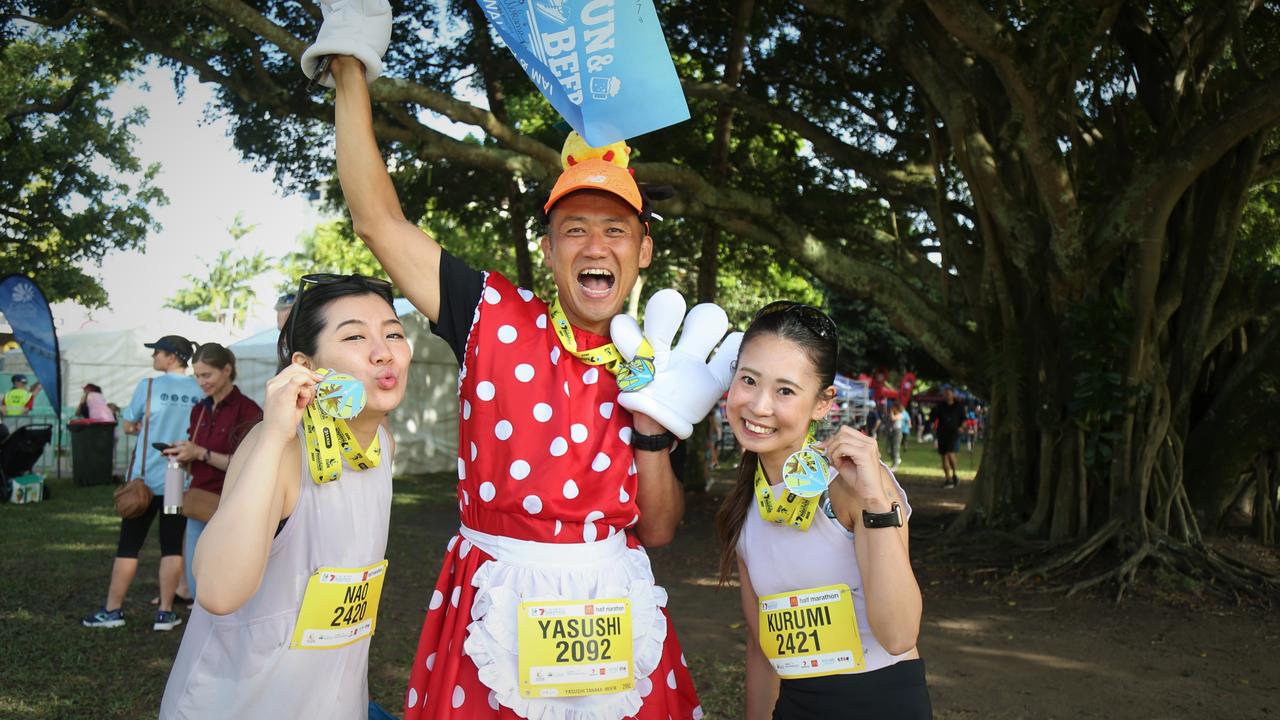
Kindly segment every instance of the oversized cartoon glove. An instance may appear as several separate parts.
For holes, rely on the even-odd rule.
[[[315,77],[325,56],[338,55],[354,56],[364,64],[366,71],[366,81],[371,82],[381,74],[383,56],[390,42],[393,16],[388,0],[320,0],[323,21],[316,40],[303,54],[301,61],[302,68],[307,77],[327,87],[334,87],[333,77],[326,73],[320,78]]]
[[[730,326],[726,314],[719,306],[710,303],[698,304],[685,316],[686,303],[675,289],[664,289],[653,295],[646,305],[643,334],[635,319],[625,314],[616,315],[611,322],[611,338],[627,364],[618,377],[620,392],[617,402],[628,410],[648,415],[681,439],[687,439],[692,432],[693,424],[703,419],[728,387],[732,374],[731,367],[737,356],[742,333],[736,332],[729,335],[708,363],[707,358]],[[672,343],[684,319],[679,342],[673,349]]]

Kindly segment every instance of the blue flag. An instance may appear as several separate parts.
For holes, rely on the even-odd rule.
[[[13,274],[0,279],[0,314],[7,320],[28,362],[37,378],[42,385],[51,405],[60,418],[61,409],[59,349],[52,316],[45,297],[35,282],[25,276]]]
[[[567,121],[591,146],[601,147],[686,120],[689,112],[652,0],[477,0],[487,17],[535,85]]]

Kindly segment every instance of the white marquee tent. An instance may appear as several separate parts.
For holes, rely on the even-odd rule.
[[[229,343],[232,336],[223,326],[198,320],[173,309],[160,309],[143,318],[137,314],[117,313],[84,329],[72,332],[59,332],[63,396],[60,400],[63,407],[62,423],[70,420],[81,398],[81,389],[87,382],[100,386],[108,402],[126,408],[139,381],[153,375],[151,351],[143,345],[170,334],[183,336],[195,342],[212,342]],[[11,426],[32,423],[56,423],[52,410],[44,404],[55,401],[40,394],[32,416],[7,419]],[[20,372],[30,375],[31,370],[20,350],[4,353],[0,368],[6,376]],[[118,427],[114,465],[116,473],[124,473],[133,437],[127,439]],[[54,451],[51,445],[36,467],[41,471],[50,472],[54,465]],[[64,446],[70,441],[65,430],[61,435]],[[64,459],[63,472],[69,472],[69,461]]]
[[[63,423],[71,419],[85,383],[99,384],[108,402],[126,408],[139,381],[153,374],[150,352],[143,344],[172,333],[199,342],[218,342],[226,345],[237,355],[238,387],[261,405],[267,380],[275,374],[277,330],[272,329],[235,341],[223,326],[199,321],[175,310],[159,310],[146,319],[119,313],[111,320],[80,331],[59,334],[62,363]],[[455,470],[457,465],[457,364],[448,345],[430,332],[427,319],[401,298],[395,304],[413,351],[406,397],[391,419],[396,445],[395,471],[401,475]],[[8,389],[7,375],[32,372],[20,351],[13,350],[0,355],[0,379]],[[113,465],[117,475],[124,473],[135,437],[126,437],[119,427]],[[32,417],[8,418],[11,428],[24,423],[56,423],[51,410],[39,399]],[[36,468],[42,472],[52,472],[55,464],[54,450],[50,446]],[[70,472],[69,458],[63,461],[63,472]],[[63,444],[70,443],[68,433],[62,432]]]

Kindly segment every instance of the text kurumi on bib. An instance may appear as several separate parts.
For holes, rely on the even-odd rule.
[[[861,670],[866,666],[857,629],[851,591],[847,585],[841,584],[770,595],[759,599],[759,644],[780,678],[800,678],[849,673]]]

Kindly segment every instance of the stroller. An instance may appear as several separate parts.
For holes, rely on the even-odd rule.
[[[0,442],[0,487],[2,500],[6,502],[12,497],[14,480],[31,472],[52,438],[53,426],[48,424],[33,424],[17,428]],[[50,496],[48,486],[44,485],[42,499],[48,500]]]

